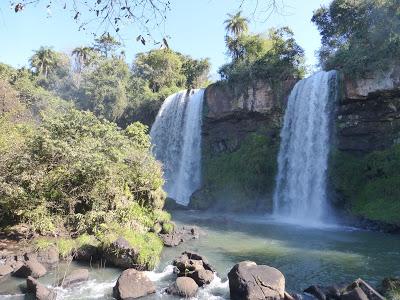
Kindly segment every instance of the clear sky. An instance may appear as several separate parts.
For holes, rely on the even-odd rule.
[[[21,13],[16,14],[10,7],[8,0],[0,0],[0,61],[16,67],[26,66],[33,51],[41,46],[51,46],[58,51],[70,51],[75,47],[81,45],[90,45],[94,38],[88,33],[78,31],[78,26],[73,22],[71,14],[61,9],[49,12],[43,5],[29,7]],[[213,74],[226,60],[224,39],[225,31],[223,22],[226,18],[226,14],[236,12],[242,0],[172,0],[171,10],[168,14],[166,24],[157,31],[170,36],[169,45],[173,49],[196,58],[208,57],[211,61]],[[320,37],[316,28],[310,21],[313,11],[322,5],[329,4],[331,0],[278,0],[284,2],[284,7],[280,7],[279,12],[274,14],[267,18],[267,14],[263,11],[262,3],[268,0],[260,0],[259,8],[256,14],[253,13],[257,0],[246,0],[246,4],[243,8],[243,14],[251,20],[250,30],[255,33],[264,32],[271,27],[290,26],[294,32],[296,40],[306,51],[307,64],[312,66],[316,64],[315,51],[320,47]],[[125,48],[128,62],[131,63],[136,53],[152,49],[135,41],[138,32],[133,25],[123,28],[120,32],[125,41]]]

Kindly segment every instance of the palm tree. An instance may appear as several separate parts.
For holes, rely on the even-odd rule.
[[[46,79],[48,75],[57,65],[59,60],[56,52],[49,47],[42,47],[38,50],[34,51],[35,53],[30,59],[30,63],[31,67],[35,69],[37,74],[42,75],[43,75]]]
[[[88,64],[89,61],[93,54],[93,48],[85,46],[81,46],[83,47],[78,47],[73,50],[72,52],[72,56],[75,56],[78,68],[78,72],[81,73],[83,66]]]
[[[233,38],[227,35],[225,38],[225,42],[228,49],[228,51],[232,56],[234,60],[236,60],[240,59],[243,55],[242,45],[239,39],[240,38]]]
[[[228,19],[224,21],[224,24],[227,24],[225,28],[228,34],[231,33],[236,37],[240,36],[243,32],[244,33],[248,31],[248,26],[249,20],[241,15],[241,11],[240,11],[235,14],[236,15],[228,14]]]

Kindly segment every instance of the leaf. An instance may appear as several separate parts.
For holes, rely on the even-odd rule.
[[[167,41],[166,38],[163,38],[163,43],[166,48],[169,49],[169,46]]]
[[[18,3],[17,5],[16,3],[15,10],[16,13],[23,10],[24,7],[22,3]]]
[[[74,17],[74,21],[75,20],[78,18],[79,14],[79,13],[78,11]]]
[[[141,43],[144,45],[146,45],[146,41],[142,36],[141,38]]]
[[[140,40],[142,36],[140,35],[139,34],[136,38],[136,41],[139,41]]]

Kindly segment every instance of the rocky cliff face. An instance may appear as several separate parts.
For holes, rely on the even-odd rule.
[[[335,148],[331,155],[329,173],[332,190],[332,198],[338,206],[349,212],[351,216],[357,216],[376,228],[395,232],[400,230],[400,190],[397,186],[400,186],[400,67],[396,67],[387,72],[377,73],[366,79],[353,80],[349,78],[343,78],[343,96],[338,104],[336,114],[336,139]]]
[[[266,197],[271,198],[276,170],[276,157],[279,146],[279,135],[288,96],[297,80],[289,80],[284,82],[278,87],[273,88],[265,82],[256,82],[245,91],[237,91],[234,87],[220,83],[209,86],[205,92],[205,102],[203,124],[203,187],[192,198],[190,205],[195,208],[208,208],[215,207],[221,210],[254,210],[262,207],[268,209],[272,201],[266,201]]]
[[[344,94],[338,106],[337,117],[337,139],[338,149],[346,151],[356,151],[367,152],[385,149],[395,144],[400,144],[400,67],[396,67],[388,72],[376,74],[367,79],[353,80],[349,78],[344,78],[343,85]]]

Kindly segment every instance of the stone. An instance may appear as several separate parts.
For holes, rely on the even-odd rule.
[[[200,268],[201,269],[196,269],[190,277],[200,286],[201,286],[209,284],[213,281],[214,277],[214,273],[213,271],[207,270]]]
[[[357,287],[352,290],[351,291],[344,294],[340,297],[340,300],[370,300],[361,288]]]
[[[187,298],[194,297],[196,294],[198,289],[198,285],[196,283],[192,278],[188,277],[178,277],[175,282],[174,284],[167,288],[166,292],[169,294]]]
[[[190,277],[195,281],[198,286],[202,286],[210,283],[214,278],[214,274],[215,270],[213,266],[209,264],[206,258],[196,253],[192,252],[184,251],[181,256],[173,261],[173,265],[178,269],[177,274],[178,277]]]
[[[309,294],[315,297],[316,299],[321,300],[326,300],[326,296],[325,294],[319,286],[313,285],[304,290],[304,294],[305,293]]]
[[[75,284],[83,282],[88,280],[89,278],[89,271],[86,269],[78,269],[73,271],[60,282],[60,285],[65,288]]]
[[[91,245],[85,245],[76,250],[74,257],[75,260],[80,261],[84,261],[88,262],[93,261],[97,261],[100,257],[99,249],[95,246]]]
[[[143,265],[138,264],[137,261],[138,255],[138,251],[132,247],[127,240],[122,237],[120,237],[110,245],[103,253],[103,257],[107,262],[116,267],[119,267],[125,269],[132,268],[134,267],[140,269],[147,269],[147,267]]]
[[[13,268],[9,265],[0,265],[0,277],[8,275],[12,273],[13,272]]]
[[[43,250],[39,250],[37,253],[37,258],[38,262],[43,263],[41,264],[47,265],[51,267],[53,267],[59,263],[59,252],[57,248],[55,247],[50,247],[48,248]]]
[[[144,272],[138,271],[134,269],[128,269],[123,271],[118,279],[116,284],[113,290],[113,296],[119,300],[123,300],[136,299],[150,294],[155,293],[156,290],[154,285],[147,276]]]
[[[163,234],[159,234],[159,237],[163,240],[164,246],[169,247],[174,247],[179,245],[184,242],[195,239],[198,239],[200,234],[198,228],[194,226],[184,226],[180,227],[175,227],[173,231],[174,232]]]
[[[36,300],[55,300],[57,295],[54,291],[46,287],[42,284],[38,282],[34,277],[28,276],[27,281],[27,289],[28,293],[32,293],[34,296]]]
[[[264,265],[258,265],[254,262],[248,261],[244,261],[235,265],[228,274],[229,282],[230,296],[232,300],[257,300],[268,299],[273,300],[284,299],[285,285],[285,279],[282,273],[278,270],[272,267]]]
[[[30,276],[34,278],[38,278],[44,276],[47,272],[46,268],[40,263],[35,259],[29,259],[31,260],[25,261],[25,262],[22,266],[13,273],[13,276],[17,277],[26,278]]]
[[[347,287],[346,290],[347,292],[351,292],[353,290],[357,288],[360,288],[365,294],[369,300],[382,300],[386,299],[373,288],[367,283],[363,280],[359,278],[360,279],[355,280],[352,284]]]

